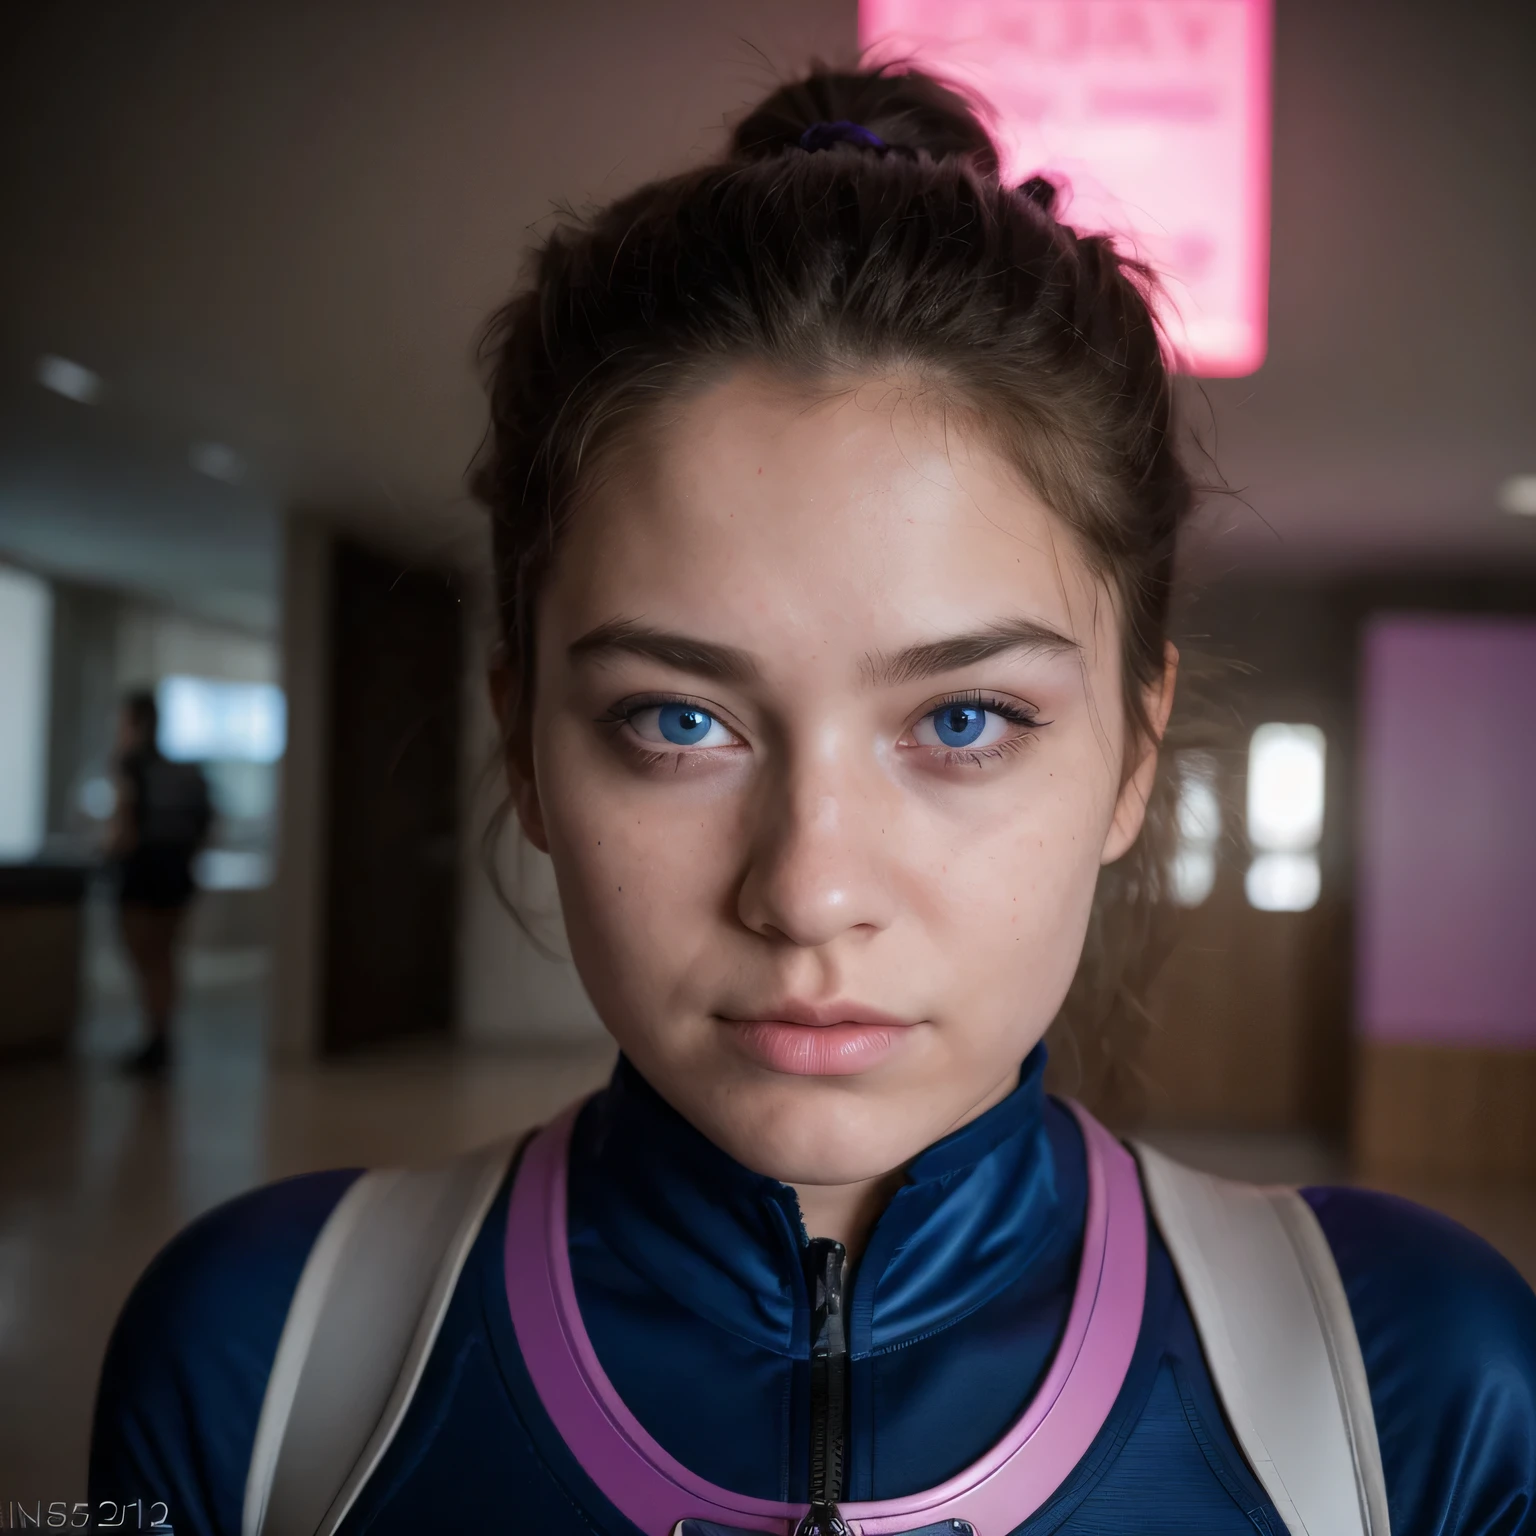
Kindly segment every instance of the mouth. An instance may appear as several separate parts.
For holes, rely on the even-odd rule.
[[[717,1016],[730,1031],[735,1043],[750,1059],[772,1071],[795,1076],[849,1076],[866,1071],[890,1055],[913,1024],[894,1015],[851,1002],[810,1004],[789,1000],[749,1015]]]

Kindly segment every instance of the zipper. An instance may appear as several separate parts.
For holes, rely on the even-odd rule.
[[[837,1506],[843,1494],[848,1410],[848,1358],[844,1295],[846,1251],[842,1243],[829,1239],[810,1239],[804,1257],[811,1310],[810,1347],[810,1406],[809,1509],[796,1528],[795,1536],[847,1536],[849,1529]]]

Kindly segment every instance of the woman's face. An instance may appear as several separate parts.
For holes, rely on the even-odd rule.
[[[759,373],[739,372],[679,407],[643,453],[626,456],[572,521],[540,602],[530,778],[519,791],[526,832],[552,856],[574,960],[601,1018],[643,1075],[693,1124],[745,1165],[793,1184],[846,1184],[887,1173],[1006,1094],[1063,1000],[1079,957],[1099,866],[1127,851],[1138,830],[1153,759],[1127,782],[1115,606],[1063,527],[996,452],[890,382],[873,382],[818,400]]]

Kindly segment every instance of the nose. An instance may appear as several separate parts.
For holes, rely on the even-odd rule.
[[[806,772],[769,795],[750,846],[749,862],[738,893],[738,916],[745,926],[764,937],[802,947],[821,947],[845,935],[873,935],[889,926],[895,911],[885,826],[892,819],[882,811],[882,786],[841,779],[829,766],[821,772]]]

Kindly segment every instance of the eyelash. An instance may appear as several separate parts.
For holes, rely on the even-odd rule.
[[[983,767],[987,761],[998,761],[1022,749],[1037,730],[1051,723],[1040,718],[1033,708],[975,690],[963,690],[930,703],[919,720],[956,704],[975,706],[994,713],[1020,728],[1020,733],[981,749],[961,748],[942,749],[938,759],[946,767]],[[598,717],[596,723],[615,732],[645,710],[668,705],[696,706],[716,717],[719,711],[702,699],[676,694],[652,694],[625,699]],[[658,767],[670,763],[675,771],[682,771],[684,760],[701,754],[687,752],[651,751],[633,739],[625,745],[647,767]],[[932,752],[934,748],[920,748]]]
[[[652,694],[626,698],[596,718],[597,724],[615,733],[645,710],[671,705],[694,706],[716,718],[721,714],[718,707],[696,697],[678,694]],[[684,771],[685,762],[708,754],[694,751],[665,752],[650,749],[634,737],[623,743],[624,748],[636,758],[642,767],[655,768],[670,765],[675,773]]]
[[[653,694],[629,697],[613,705],[596,719],[599,725],[617,726],[625,724],[634,716],[646,709],[670,705],[694,705],[714,713],[702,700],[679,694]]]
[[[943,748],[941,760],[948,767],[983,767],[988,760],[1000,760],[1022,749],[1036,731],[1051,722],[1040,719],[1034,708],[982,693],[978,690],[966,690],[942,698],[929,705],[918,719],[926,718],[943,709],[957,704],[974,706],[996,714],[1021,728],[1020,733],[984,748]]]

